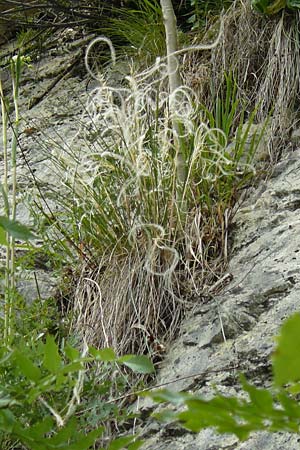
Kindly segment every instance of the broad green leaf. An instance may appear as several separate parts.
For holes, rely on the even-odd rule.
[[[77,372],[84,369],[83,362],[85,360],[79,360],[81,361],[73,362],[71,363],[66,365],[61,368],[61,373],[65,374],[75,372]]]
[[[158,420],[162,422],[169,423],[175,421],[177,417],[177,413],[174,411],[170,411],[172,410],[165,409],[158,413],[154,413],[153,416],[154,417]]]
[[[116,357],[115,353],[112,348],[107,348],[99,350],[93,347],[90,347],[89,350],[90,354],[97,360],[105,361],[108,362],[112,362],[116,360]]]
[[[16,364],[19,368],[22,374],[31,381],[36,382],[40,380],[41,376],[41,372],[38,366],[35,365],[26,355],[22,353],[18,350],[15,350],[14,355]]]
[[[300,392],[300,383],[295,383],[294,385],[287,387],[287,391],[292,394],[295,395],[299,394]]]
[[[78,433],[76,421],[72,419],[69,423],[55,434],[50,437],[45,437],[43,431],[49,432],[51,429],[48,429],[48,419],[45,419],[46,427],[40,427],[40,430],[31,428],[25,430],[19,434],[20,440],[24,443],[32,450],[87,450],[94,444],[96,440],[103,432],[103,427],[99,428],[86,435],[82,433]],[[53,422],[51,428],[53,430]]]
[[[155,369],[152,362],[146,356],[142,355],[138,356],[132,355],[127,355],[118,359],[118,362],[125,365],[135,372],[145,374],[150,373],[154,373]]]
[[[44,345],[44,356],[43,363],[44,367],[52,373],[57,374],[62,366],[62,362],[61,358],[59,354],[58,347],[53,336],[49,335],[47,335],[46,342]]]
[[[15,221],[11,220],[4,216],[0,216],[0,228],[4,229],[8,234],[17,239],[25,240],[26,241],[31,239],[35,239],[36,237],[29,229],[27,226],[21,224],[17,221]]]
[[[257,11],[268,15],[272,15],[277,13],[286,6],[286,0],[252,0],[252,7]]]
[[[279,394],[278,393],[278,398],[282,407],[282,410],[284,414],[294,420],[298,420],[298,426],[299,428],[300,414],[300,406],[299,401],[296,400],[290,397],[287,392],[281,390]]]
[[[287,0],[287,7],[291,9],[300,9],[300,0]]]
[[[211,400],[207,401],[200,399],[189,400],[186,402],[188,410],[178,414],[177,417],[184,425],[184,427],[194,432],[199,432],[201,429],[209,427],[215,427],[219,433],[226,433],[230,432],[235,434],[242,440],[246,439],[253,428],[247,424],[241,426],[237,417],[237,413],[240,409],[240,405],[238,400],[234,398],[226,398],[221,396],[217,396]]]
[[[283,327],[282,325],[280,335],[277,339],[278,343],[277,347],[272,359],[273,361],[274,381],[275,385],[280,386],[288,383],[300,381],[300,354],[299,350],[300,346],[300,314],[296,313],[284,322]]]
[[[34,401],[44,392],[48,392],[54,390],[56,385],[57,377],[55,374],[51,374],[39,379],[39,383],[34,386],[27,391],[27,399],[30,403]]]

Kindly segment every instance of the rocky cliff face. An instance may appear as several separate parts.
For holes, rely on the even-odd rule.
[[[300,309],[300,275],[299,271],[300,231],[300,149],[286,154],[278,164],[269,180],[260,182],[259,186],[250,193],[235,214],[231,235],[231,256],[227,279],[232,279],[220,293],[199,299],[198,303],[183,324],[179,337],[169,350],[158,376],[158,383],[172,383],[167,387],[177,390],[192,390],[206,396],[212,395],[215,387],[223,393],[234,394],[239,392],[238,372],[244,373],[249,381],[258,385],[268,385],[270,378],[270,366],[269,359],[274,343],[273,337],[286,317]],[[83,49],[90,37],[78,36],[68,41],[68,37],[58,36],[58,41],[49,47],[34,69],[27,70],[22,82],[20,108],[22,115],[18,176],[21,193],[29,194],[35,190],[35,185],[28,167],[31,167],[41,186],[45,185],[44,191],[51,205],[55,208],[49,187],[57,182],[55,171],[47,154],[59,141],[63,145],[72,140],[85,118],[84,108],[89,94],[89,82],[82,74]],[[299,449],[300,441],[298,435],[258,433],[242,445],[232,436],[219,436],[209,429],[195,435],[173,426],[162,426],[153,422],[141,431],[146,440],[144,450],[205,450],[238,449],[250,450]],[[49,281],[44,270],[37,270],[42,295],[49,296]],[[25,223],[30,223],[30,215],[21,197],[18,209],[18,219]],[[32,297],[34,288],[29,276],[21,286],[25,295]],[[83,140],[75,142],[78,147],[87,143]]]
[[[20,117],[17,160],[18,193],[17,198],[17,218],[22,224],[33,225],[34,219],[29,206],[33,199],[47,205],[46,210],[48,214],[57,212],[57,206],[54,200],[54,189],[61,180],[52,157],[52,152],[58,152],[72,142],[88,116],[85,107],[89,97],[90,85],[84,67],[84,49],[93,37],[71,29],[58,31],[44,41],[39,56],[28,66],[24,66],[20,82],[19,105]],[[27,301],[31,301],[39,295],[43,298],[47,298],[55,293],[57,281],[43,265],[37,262],[35,271],[22,271],[19,277],[18,285],[20,293],[24,296]],[[11,114],[13,119],[11,76],[8,68],[0,66],[0,72],[5,94],[10,101]],[[2,46],[0,50],[1,64],[13,53],[15,42],[11,42]],[[78,151],[85,145],[89,145],[83,137],[76,139],[73,150]],[[4,168],[2,163],[0,167],[0,177],[2,181]],[[13,132],[9,129],[8,134],[10,140]],[[2,261],[5,256],[0,254]],[[2,196],[0,202],[2,207]]]
[[[179,338],[171,347],[158,378],[158,383],[170,383],[167,388],[177,390],[191,390],[205,396],[213,396],[215,388],[223,394],[234,395],[239,393],[238,373],[244,373],[249,381],[258,386],[267,386],[270,380],[270,357],[274,344],[274,338],[283,320],[300,308],[300,282],[299,263],[300,241],[300,149],[285,155],[282,161],[275,167],[272,177],[266,182],[262,182],[248,197],[238,210],[233,223],[232,238],[232,249],[229,267],[229,272],[233,278],[220,295],[213,295],[208,299],[199,299],[199,303],[184,322]],[[281,433],[271,434],[263,432],[255,434],[246,442],[240,444],[234,436],[219,436],[210,429],[195,435],[173,426],[163,427],[157,424],[151,424],[144,432],[148,440],[144,450],[216,450],[227,449],[260,450],[299,449],[300,441],[299,436]]]

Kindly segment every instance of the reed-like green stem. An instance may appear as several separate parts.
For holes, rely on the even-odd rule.
[[[8,116],[8,106],[5,99],[1,82],[0,83],[1,108],[2,120],[2,136],[3,148],[4,170],[2,185],[2,193],[4,201],[4,212],[7,218],[13,221],[16,220],[17,192],[17,158],[18,132],[20,119],[18,106],[19,86],[22,64],[22,58],[19,54],[15,59],[12,59],[10,65],[12,80],[15,117],[12,129],[11,158],[9,166],[7,131],[9,123]],[[13,309],[13,298],[16,286],[15,273],[15,238],[7,234],[6,235],[5,291],[4,316],[4,341],[8,344],[12,335]],[[12,178],[12,195],[10,199],[8,195],[9,191],[8,186],[9,169],[10,167]]]
[[[2,127],[3,160],[4,166],[4,171],[1,189],[4,202],[4,212],[9,219],[8,185],[8,149],[7,140],[8,118],[8,114],[6,100],[4,96],[3,88],[1,78],[0,81],[0,89],[1,105]],[[5,263],[4,304],[4,340],[7,344],[9,335],[10,323],[11,304],[10,297],[10,259],[11,261],[10,252],[10,241],[8,233],[6,233],[6,243],[7,241],[6,250]]]

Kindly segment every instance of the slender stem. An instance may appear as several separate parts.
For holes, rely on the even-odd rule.
[[[9,202],[8,176],[9,166],[7,137],[8,121],[8,109],[4,95],[1,80],[0,81],[1,112],[2,118],[2,138],[3,146],[4,174],[1,189],[4,202],[4,212],[7,218],[11,220],[16,220],[17,190],[17,172],[16,159],[18,139],[19,116],[18,101],[19,85],[22,63],[22,59],[19,54],[16,59],[12,59],[11,64],[11,72],[13,88],[13,97],[15,114],[14,127],[12,127],[11,162],[10,166],[12,174],[12,196]],[[13,309],[13,298],[16,284],[15,277],[15,239],[6,232],[6,252],[5,275],[4,313],[4,341],[8,344],[12,335]]]
[[[4,171],[1,189],[4,202],[4,212],[7,218],[9,218],[8,186],[8,155],[7,138],[8,118],[6,101],[4,96],[2,83],[0,78],[0,89],[1,105],[2,127],[3,158],[4,162]],[[6,232],[6,247],[5,266],[4,309],[4,341],[8,344],[8,340],[10,325],[10,247],[9,236]]]
[[[19,93],[19,86],[21,67],[22,61],[20,55],[18,55],[17,59],[11,63],[11,67],[13,88],[13,96],[15,115],[15,119],[13,131],[11,151],[11,158],[12,180],[12,199],[11,218],[13,221],[16,220],[17,199],[17,168],[16,159],[18,139],[19,123],[20,118],[19,113],[18,101]],[[10,236],[10,250],[11,248],[10,257],[10,290],[12,296],[15,291],[16,284],[15,275],[15,238]],[[13,305],[11,300],[9,313],[11,320],[13,313],[12,309]]]

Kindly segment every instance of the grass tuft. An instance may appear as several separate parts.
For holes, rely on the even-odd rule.
[[[67,249],[66,233],[70,235],[80,249],[81,269],[73,272],[73,287],[69,293],[73,330],[91,344],[101,347],[112,346],[120,353],[157,353],[157,343],[165,344],[173,338],[192,298],[201,294],[203,287],[217,280],[227,262],[227,237],[232,208],[239,191],[253,176],[252,155],[242,159],[241,155],[250,149],[244,145],[249,137],[254,154],[256,145],[249,133],[252,117],[247,128],[242,130],[243,116],[236,117],[238,109],[237,91],[233,76],[229,73],[226,87],[227,109],[223,111],[221,119],[215,111],[197,105],[197,97],[192,89],[183,87],[170,98],[168,88],[168,76],[165,60],[158,60],[149,69],[126,77],[120,87],[113,87],[101,76],[94,74],[100,85],[91,92],[84,115],[88,114],[89,123],[82,126],[72,141],[52,151],[52,157],[63,183],[65,195],[56,195],[60,202],[60,212],[57,219],[58,231],[64,230],[60,242]],[[178,179],[175,156],[178,149],[178,141],[186,169],[186,177],[178,198]],[[228,145],[233,139],[233,126],[240,123],[240,138],[235,140],[234,151],[229,151]],[[178,124],[176,142],[174,144],[174,121]],[[78,148],[77,142],[88,140],[90,144]]]

